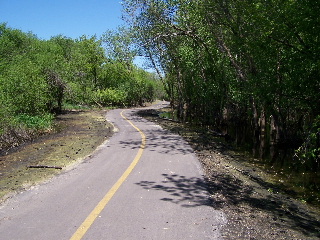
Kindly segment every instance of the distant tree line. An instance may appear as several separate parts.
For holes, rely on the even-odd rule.
[[[141,54],[149,58],[150,62],[158,72],[164,76],[165,88],[180,118],[191,122],[218,129],[238,145],[245,145],[252,150],[255,157],[270,157],[271,161],[284,165],[281,153],[290,147],[296,151],[289,167],[302,170],[320,171],[320,19],[319,15],[320,7],[319,0],[259,0],[255,1],[239,0],[123,0],[124,16],[134,33],[134,38]]]
[[[109,50],[120,51],[114,46],[125,38],[116,39],[116,33],[108,32],[100,39],[84,36],[77,39],[73,39],[59,35],[47,40],[41,40],[31,33],[25,33],[19,30],[10,28],[5,24],[0,24],[0,150],[14,146],[21,139],[29,138],[34,133],[43,131],[49,127],[53,118],[53,114],[61,112],[65,104],[73,106],[82,105],[106,107],[105,106],[123,106],[141,105],[145,102],[153,101],[161,92],[161,85],[158,78],[153,74],[145,71],[133,65],[132,59],[124,59],[115,55],[107,55],[103,44],[107,45]]]

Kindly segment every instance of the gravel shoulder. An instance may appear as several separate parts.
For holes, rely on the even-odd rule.
[[[294,198],[291,193],[281,188],[274,181],[271,174],[257,165],[253,165],[244,160],[245,156],[231,150],[219,137],[209,138],[205,133],[192,128],[187,125],[159,117],[159,112],[152,110],[140,111],[139,115],[144,117],[151,121],[155,122],[164,128],[179,134],[185,138],[193,148],[202,164],[211,197],[211,201],[212,207],[218,210],[223,210],[227,217],[228,221],[224,227],[222,233],[224,239],[316,239],[320,239],[320,213],[319,209],[304,203]]]

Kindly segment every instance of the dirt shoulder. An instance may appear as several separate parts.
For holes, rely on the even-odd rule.
[[[26,143],[19,147],[12,150],[6,156],[0,156],[0,198],[2,202],[11,195],[28,188],[38,183],[48,179],[57,174],[73,166],[81,161],[91,154],[101,144],[112,135],[112,127],[105,119],[106,111],[101,111],[88,110],[84,111],[68,111],[56,117],[55,124],[55,132],[42,136],[32,142]],[[30,168],[30,166],[40,166],[56,167],[59,169],[51,168]]]
[[[266,170],[255,165],[248,163],[243,155],[236,152],[231,151],[229,146],[222,141],[221,137],[198,130],[184,124],[165,119],[159,118],[159,112],[152,110],[144,110],[139,113],[139,115],[162,126],[164,128],[179,134],[184,137],[194,149],[201,163],[202,163],[212,202],[212,207],[218,210],[222,210],[226,215],[228,220],[227,224],[223,227],[223,239],[230,239],[320,239],[320,214],[319,209],[308,205],[296,199],[286,191],[281,189],[272,177]]]

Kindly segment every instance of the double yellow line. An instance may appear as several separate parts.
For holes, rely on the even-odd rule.
[[[144,133],[129,120],[123,115],[123,114],[125,110],[123,110],[120,114],[125,120],[129,122],[131,126],[137,130],[140,134],[142,139],[140,147],[137,154],[134,159],[133,161],[123,174],[106,194],[102,199],[92,211],[80,226],[70,239],[71,240],[80,240],[85,234],[102,211],[110,200],[114,195],[135,167],[139,161],[146,145],[146,137]]]

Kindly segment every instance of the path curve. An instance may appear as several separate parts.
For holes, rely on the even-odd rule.
[[[17,195],[0,207],[0,231],[1,239],[70,239],[73,235],[75,239],[167,239],[221,239],[220,229],[226,222],[223,212],[215,210],[211,207],[202,174],[201,167],[193,151],[181,137],[164,130],[159,126],[145,120],[134,114],[139,109],[129,109],[123,112],[124,119],[121,115],[122,110],[117,109],[108,112],[107,117],[119,130],[89,158],[75,168],[64,173],[43,184]],[[137,130],[138,128],[146,137],[146,141],[143,151],[136,164],[120,185],[117,190],[97,214],[88,228],[80,235],[75,235],[81,225],[92,212],[129,167],[136,158],[137,154],[142,148],[141,135]],[[150,108],[160,108],[166,103],[161,103]],[[137,128],[133,128],[130,122]]]

